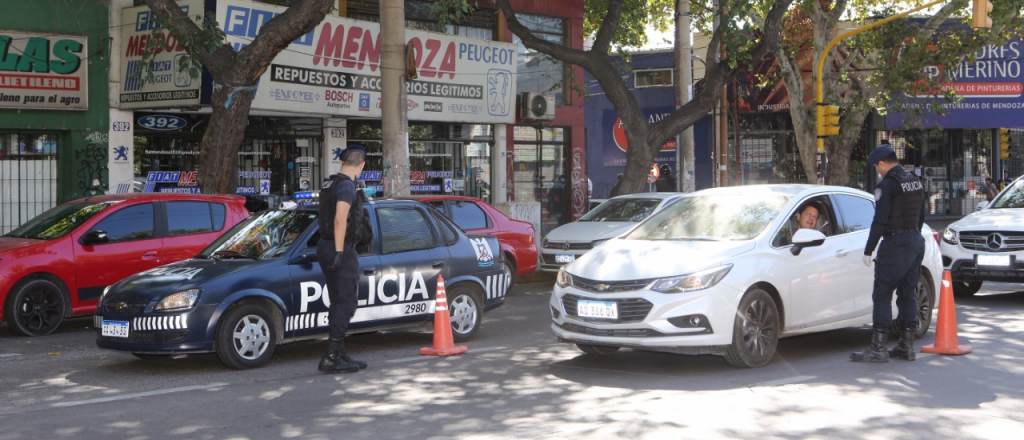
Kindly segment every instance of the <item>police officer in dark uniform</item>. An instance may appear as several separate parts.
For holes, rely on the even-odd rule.
[[[924,222],[924,211],[925,191],[921,180],[901,166],[893,149],[886,143],[871,152],[868,159],[868,165],[873,166],[883,178],[878,184],[874,194],[876,201],[875,214],[864,252],[864,265],[872,267],[872,254],[881,239],[876,258],[875,277],[873,289],[873,332],[869,348],[865,351],[852,353],[851,360],[857,362],[887,362],[890,356],[912,361],[916,358],[913,346],[918,324],[918,307],[915,288],[919,278],[924,252],[924,240],[920,232]],[[887,351],[886,344],[887,335],[892,321],[891,298],[896,290],[900,334],[899,343],[894,349]]]
[[[351,224],[355,215],[350,216],[350,211],[358,215],[358,219],[362,219],[362,212],[356,213],[353,208],[363,209],[357,198],[355,181],[365,166],[366,151],[360,144],[351,144],[341,154],[342,163],[340,173],[331,176],[320,192],[320,239],[317,245],[317,257],[326,280],[328,297],[330,304],[328,315],[329,325],[329,337],[326,349],[317,369],[324,373],[350,373],[366,368],[367,363],[350,358],[345,351],[345,336],[349,323],[357,308],[359,273],[358,255],[353,242],[345,236],[352,236],[350,229],[361,225]]]

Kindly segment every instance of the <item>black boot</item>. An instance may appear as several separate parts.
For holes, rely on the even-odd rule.
[[[358,371],[360,368],[357,364],[344,360],[345,354],[344,340],[328,339],[327,347],[318,367],[319,371],[330,374],[337,373],[349,373]]]
[[[897,345],[887,353],[891,357],[909,361],[914,361],[916,358],[916,353],[914,349],[914,343],[916,332],[914,329],[903,329],[900,334],[900,337]]]
[[[888,331],[883,331],[875,330],[872,335],[870,346],[864,352],[855,352],[850,354],[851,361],[858,362],[888,362],[889,354],[886,348],[887,335]]]
[[[342,354],[341,359],[347,362],[358,366],[358,369],[366,369],[368,364],[364,361],[358,360],[352,358],[346,354]]]

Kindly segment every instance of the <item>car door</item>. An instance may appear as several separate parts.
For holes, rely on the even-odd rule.
[[[161,265],[162,240],[155,235],[155,207],[153,203],[128,204],[120,203],[100,213],[106,215],[93,226],[76,232],[72,246],[76,263],[77,293],[80,301],[87,302],[98,300],[104,288],[130,275]],[[107,232],[108,242],[89,245],[82,244],[82,237],[93,230],[101,230]]]
[[[376,206],[376,220],[379,227],[374,237],[380,241],[380,266],[371,276],[366,306],[368,319],[383,321],[406,321],[431,318],[439,274],[448,277],[450,268],[450,253],[445,241],[436,227],[430,213],[422,205],[406,204],[389,204]]]
[[[855,315],[872,314],[872,297],[874,274],[873,268],[864,267],[862,258],[874,216],[874,201],[869,198],[846,194],[835,194],[834,198],[840,215],[840,232],[851,251],[851,257],[847,263],[847,268],[844,277],[849,281],[843,287],[849,291],[848,294],[856,298],[856,306]]]

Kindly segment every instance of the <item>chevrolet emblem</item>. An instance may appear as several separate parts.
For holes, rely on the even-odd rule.
[[[599,283],[594,285],[595,290],[600,291],[604,291],[610,288],[610,286],[606,284]]]

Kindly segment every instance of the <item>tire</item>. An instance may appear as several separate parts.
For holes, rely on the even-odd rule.
[[[236,369],[248,369],[261,367],[269,361],[275,350],[277,341],[277,330],[269,312],[262,307],[251,304],[244,304],[231,308],[218,325],[216,340],[216,352],[219,358],[226,366]]]
[[[27,336],[42,336],[47,335],[55,331],[63,320],[67,306],[63,289],[52,281],[42,278],[20,281],[8,296],[4,313],[5,320],[9,323],[9,327],[16,333]]]
[[[974,296],[979,291],[982,286],[982,281],[975,281],[971,282],[961,281],[952,281],[953,292],[955,296],[965,297]]]
[[[454,286],[447,295],[448,308],[450,315],[453,339],[460,342],[469,340],[475,335],[479,328],[482,321],[483,307],[483,303],[480,299],[480,295],[470,288],[463,286]]]
[[[918,327],[915,332],[915,339],[921,339],[926,335],[930,328],[935,301],[935,297],[934,290],[929,282],[926,274],[922,271],[915,289],[915,294],[917,298],[918,308]],[[897,319],[894,319],[890,328],[890,336],[899,339],[900,327]]]
[[[576,344],[579,349],[588,354],[593,355],[609,355],[614,353],[620,350],[620,347],[605,346],[582,344]]]
[[[516,273],[516,269],[515,265],[511,262],[507,256],[506,257],[503,263],[503,273],[505,274],[508,281],[508,286],[505,292],[506,297],[511,291],[515,284]]]
[[[777,348],[781,329],[780,316],[776,304],[768,293],[760,289],[753,289],[746,293],[740,302],[737,312],[733,330],[733,341],[726,352],[725,359],[731,365],[738,367],[751,368],[760,367],[768,363],[772,358]]]

